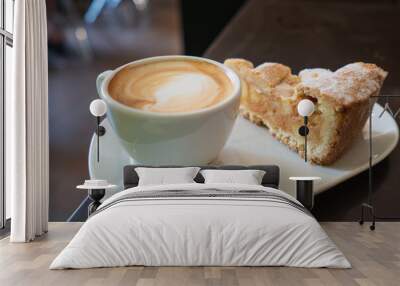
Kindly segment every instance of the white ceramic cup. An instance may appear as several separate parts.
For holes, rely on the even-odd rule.
[[[122,145],[133,159],[138,163],[158,165],[172,164],[183,165],[196,165],[209,163],[215,159],[227,140],[232,130],[239,109],[241,89],[239,78],[231,69],[218,62],[205,58],[186,56],[159,56],[140,60],[129,63],[112,71],[106,71],[100,74],[97,79],[97,88],[100,98],[106,102],[108,108],[107,116]],[[132,108],[117,101],[108,94],[108,86],[110,81],[116,73],[125,67],[175,59],[208,62],[220,68],[228,77],[231,81],[233,88],[232,94],[222,101],[208,108],[190,112],[170,113],[159,113]]]

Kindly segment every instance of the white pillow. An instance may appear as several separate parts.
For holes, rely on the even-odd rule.
[[[211,183],[223,183],[257,185],[261,185],[264,176],[266,172],[261,170],[221,170],[207,169],[200,172],[204,178],[206,184]]]
[[[200,169],[199,167],[193,167],[171,168],[156,168],[136,167],[135,170],[139,177],[139,186],[156,185],[174,184],[195,183],[194,179],[198,173]]]

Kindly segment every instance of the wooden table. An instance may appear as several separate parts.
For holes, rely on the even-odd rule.
[[[242,57],[259,64],[266,61],[283,63],[289,65],[295,73],[306,67],[321,67],[336,69],[344,64],[360,60],[378,64],[390,73],[383,87],[382,94],[400,94],[400,19],[400,1],[291,1],[249,0],[225,28],[206,52],[204,56],[220,61],[232,57]],[[319,220],[358,220],[361,211],[360,204],[366,199],[368,188],[368,174],[365,172],[316,197],[313,212]],[[374,168],[374,181],[375,199],[378,217],[400,217],[400,194],[399,190],[400,150],[398,146],[390,156]],[[400,100],[393,101],[392,108],[400,108]]]

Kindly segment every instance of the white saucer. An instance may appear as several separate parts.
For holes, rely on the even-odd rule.
[[[316,193],[324,191],[360,173],[368,168],[369,147],[368,140],[368,122],[363,131],[363,134],[344,155],[341,159],[334,164],[326,167],[308,164],[295,153],[274,139],[266,128],[258,126],[239,116],[230,137],[216,161],[211,163],[219,165],[234,164],[242,165],[265,164],[277,164],[280,168],[280,189],[292,195],[295,195],[295,182],[288,180],[292,176],[306,176],[321,177],[321,180],[315,182],[314,189]],[[89,171],[91,178],[102,178],[119,187],[106,191],[106,197],[118,191],[123,190],[123,166],[136,163],[122,148],[107,119],[101,123],[106,129],[106,134],[100,138],[100,162],[97,164],[97,154],[96,135],[93,136],[89,151]],[[374,157],[373,164],[378,163],[391,153],[399,139],[399,129],[394,119],[386,112],[381,118],[377,118],[383,109],[380,105],[375,104],[373,112],[373,128],[372,133]]]

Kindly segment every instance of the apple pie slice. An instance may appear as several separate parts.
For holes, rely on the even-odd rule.
[[[297,114],[297,105],[299,101],[306,98],[312,100],[315,105],[315,110],[309,119],[309,130],[307,151],[309,160],[313,163],[323,165],[329,165],[336,161],[349,147],[356,137],[360,135],[369,114],[369,97],[378,95],[387,73],[376,65],[361,62],[349,64],[333,72],[329,70],[320,68],[303,70],[297,75],[293,75],[290,68],[278,63],[265,63],[254,68],[252,63],[243,59],[227,59],[224,63],[238,73],[242,82],[241,114],[254,123],[265,125],[276,138],[304,157],[304,138],[298,134],[299,127],[303,125],[303,119]]]

